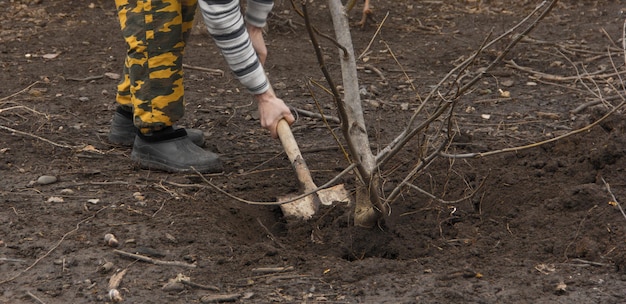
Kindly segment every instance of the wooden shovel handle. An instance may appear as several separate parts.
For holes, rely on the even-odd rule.
[[[296,172],[298,180],[300,181],[305,191],[310,191],[316,189],[317,187],[312,179],[310,172],[302,156],[296,141],[291,131],[289,124],[282,118],[277,125],[277,132],[284,149]]]

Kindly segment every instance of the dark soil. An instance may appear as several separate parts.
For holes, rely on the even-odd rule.
[[[392,213],[379,228],[367,229],[352,226],[352,205],[339,204],[324,208],[310,222],[286,221],[278,206],[249,205],[216,191],[197,174],[174,174],[140,169],[129,160],[130,148],[109,145],[106,138],[115,103],[115,74],[120,74],[125,51],[112,1],[0,0],[0,268],[0,303],[82,303],[109,302],[108,283],[114,273],[126,269],[119,290],[126,303],[199,303],[230,294],[233,302],[248,303],[626,303],[626,219],[618,205],[626,196],[626,124],[621,109],[591,129],[538,147],[476,158],[439,158],[412,181],[414,185],[435,195],[439,201],[408,187],[392,206]],[[458,135],[448,153],[477,153],[521,146],[561,136],[596,121],[622,101],[624,69],[622,0],[561,2],[505,59],[458,101],[454,128]],[[370,50],[358,63],[364,109],[374,151],[383,147],[400,132],[419,102],[448,72],[478,49],[487,36],[496,37],[523,20],[541,1],[372,1],[376,23],[352,27],[356,54]],[[222,190],[245,200],[273,202],[280,196],[298,191],[293,171],[278,142],[260,127],[251,98],[231,75],[209,37],[198,28],[186,53],[187,114],[180,124],[204,130],[210,148],[224,156],[225,174],[203,176]],[[279,95],[294,107],[317,111],[306,83],[309,78],[325,84],[302,20],[292,10],[289,1],[278,1],[268,27],[268,71]],[[301,116],[293,130],[318,184],[329,180],[348,165],[321,120]],[[410,146],[381,170],[386,194],[398,184],[417,160],[417,147]],[[309,12],[320,32],[333,33],[325,1],[309,3]],[[484,51],[469,70],[474,71],[499,56],[510,37]],[[336,48],[326,40],[320,39],[332,74],[339,70]],[[155,264],[122,256],[114,250],[141,254],[157,260],[187,264],[183,266]],[[209,289],[188,285],[162,288],[180,274]],[[324,109],[335,116],[330,97],[316,87],[314,93]],[[118,248],[108,247],[103,237],[110,232],[119,240]],[[606,102],[573,111],[601,95]],[[45,174],[59,180],[48,185],[35,182]],[[223,77],[193,67],[227,70]],[[351,190],[355,189],[352,176],[340,180]],[[350,13],[352,23],[361,19],[357,8]],[[593,73],[605,71],[581,81],[575,75]],[[535,72],[512,68],[510,60]],[[108,261],[114,265],[109,271],[102,269]],[[538,78],[537,71],[555,76]]]

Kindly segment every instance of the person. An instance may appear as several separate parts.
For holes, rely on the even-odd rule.
[[[295,120],[284,100],[277,97],[267,78],[263,66],[268,53],[262,31],[273,5],[273,0],[247,0],[245,15],[241,10],[239,0],[115,0],[120,25],[127,48],[123,69],[123,77],[117,88],[116,101],[118,105],[112,119],[108,140],[115,144],[132,146],[131,159],[144,168],[164,170],[170,172],[184,172],[195,170],[204,173],[222,172],[223,167],[218,155],[202,148],[204,140],[201,130],[184,128],[175,124],[184,116],[183,57],[187,41],[191,32],[197,7],[200,7],[205,25],[233,73],[254,97],[257,103],[261,126],[269,130],[272,137],[277,138],[277,123],[283,118],[291,125]]]

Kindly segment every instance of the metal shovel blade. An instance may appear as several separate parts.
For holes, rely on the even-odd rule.
[[[309,195],[302,198],[296,200],[292,202],[281,204],[280,206],[284,216],[290,218],[295,218],[303,220],[307,220],[311,218],[317,211],[320,203],[316,202],[316,197],[312,195]],[[278,198],[278,202],[283,202],[288,201],[298,196],[299,195],[286,195]]]

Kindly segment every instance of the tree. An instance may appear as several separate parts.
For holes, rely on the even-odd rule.
[[[342,130],[357,177],[355,216],[354,225],[372,228],[389,213],[389,204],[398,198],[399,194],[407,187],[413,187],[411,183],[417,174],[426,168],[431,162],[440,157],[459,157],[444,153],[454,136],[451,126],[454,115],[454,110],[459,98],[493,68],[503,60],[510,50],[536,26],[552,9],[558,1],[543,2],[527,17],[514,27],[492,40],[488,37],[474,54],[457,66],[441,79],[425,98],[419,100],[419,105],[408,122],[405,129],[375,156],[371,150],[361,104],[355,57],[346,9],[340,0],[328,0],[328,7],[331,15],[341,64],[343,95],[339,93],[337,86],[325,67],[324,57],[317,41],[318,34],[308,17],[306,1],[302,1],[300,14],[305,18],[306,25],[321,68],[327,81],[338,109]],[[402,180],[390,193],[383,194],[380,183],[380,168],[384,167],[388,162],[412,140],[417,137],[422,138],[419,142],[420,153],[408,174]],[[499,56],[484,67],[476,69],[472,73],[468,69],[480,53],[506,37],[510,38],[508,45],[501,51]],[[462,74],[471,75],[471,80],[463,83],[459,80]],[[480,157],[486,154],[470,154],[462,157]]]

